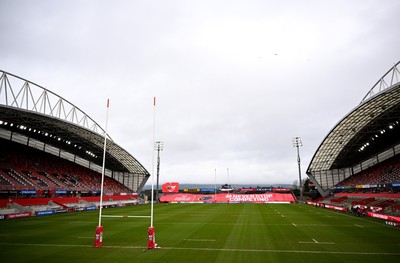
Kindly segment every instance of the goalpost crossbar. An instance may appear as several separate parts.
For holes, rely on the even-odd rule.
[[[150,218],[150,216],[135,216],[119,215],[102,215],[102,217],[107,218],[107,217],[110,218]]]

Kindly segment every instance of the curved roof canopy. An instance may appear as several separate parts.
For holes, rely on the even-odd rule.
[[[104,137],[105,131],[91,118],[76,106],[60,96],[34,83],[6,72],[0,70],[0,138],[13,140],[36,148],[45,151],[47,147],[57,149],[58,153],[52,153],[60,156],[67,152],[71,159],[80,158],[90,163],[102,167],[103,159]],[[129,153],[113,141],[107,133],[107,142],[105,168],[109,171],[139,175],[145,180],[140,184],[143,185],[149,176],[147,170]]]
[[[308,167],[307,172],[311,180],[319,186],[318,190],[322,193],[346,178],[354,174],[396,154],[400,153],[400,137],[398,136],[400,131],[400,80],[399,61],[370,89],[359,105],[338,122],[325,138],[314,155]]]

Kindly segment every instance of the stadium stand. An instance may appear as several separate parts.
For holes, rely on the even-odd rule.
[[[356,188],[362,185],[376,186],[374,187],[369,187],[376,191],[389,191],[384,185],[390,185],[400,182],[400,156],[395,156],[387,160],[357,174],[348,178],[341,182],[336,185],[336,187],[343,186],[347,186],[351,189]],[[392,191],[397,189],[388,189]]]
[[[14,166],[11,171],[8,165],[3,165],[0,177],[0,186],[14,189],[35,188],[74,188],[91,189],[98,188],[98,174],[104,172],[105,178],[112,178],[124,185],[133,192],[139,193],[150,176],[149,172],[128,152],[117,144],[111,137],[100,125],[78,107],[57,94],[30,81],[7,72],[0,70],[0,139],[11,143],[12,147],[1,147],[0,151],[5,154],[11,149],[20,145],[27,146],[26,151],[35,150],[48,153],[56,157],[50,162],[46,163],[46,167],[50,167],[49,171],[43,171],[39,165],[47,159],[41,159],[37,162],[17,157],[8,156],[8,161]],[[91,174],[86,170],[82,175],[78,171],[74,171],[76,178],[70,177],[71,172],[65,173],[66,169],[75,169],[71,165],[60,160],[65,160],[96,172]],[[107,179],[106,184],[110,191],[120,191],[120,185]],[[104,148],[106,153],[103,159]],[[60,165],[64,163],[64,168]],[[104,144],[106,138],[107,144]]]
[[[315,186],[321,196],[325,197],[335,192],[359,193],[374,192],[398,192],[400,187],[400,140],[398,135],[400,126],[400,72],[399,68],[400,62],[398,62],[387,71],[367,93],[358,105],[342,118],[330,131],[320,145],[314,155],[307,170],[307,174],[310,180]]]
[[[21,145],[14,145],[4,140],[0,140],[0,148],[9,150],[0,152],[0,179],[0,190],[37,190],[37,196],[43,196],[45,192],[49,196],[56,196],[56,190],[65,190],[76,194],[89,191],[99,193],[101,185],[101,174],[63,159],[58,158],[50,154]],[[128,193],[132,192],[129,188],[109,177],[105,177],[104,186],[104,192],[113,194]]]
[[[43,215],[67,212],[73,210],[80,211],[98,209],[101,194],[103,195],[102,204],[107,207],[130,205],[138,203],[137,196],[150,176],[149,172],[128,152],[117,144],[103,128],[95,121],[78,107],[62,97],[47,89],[25,79],[4,71],[0,70],[0,219],[17,218],[34,215]],[[101,193],[101,182],[104,171],[104,189]]]
[[[366,215],[386,220],[390,222],[395,221],[400,225],[399,211],[400,205],[400,139],[398,135],[400,126],[400,72],[399,68],[400,62],[397,62],[390,70],[386,72],[368,92],[359,104],[341,119],[331,130],[324,139],[314,155],[307,170],[308,177],[322,197],[309,203],[317,206],[349,212],[359,216]]]

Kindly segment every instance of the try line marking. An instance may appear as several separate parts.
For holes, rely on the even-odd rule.
[[[315,239],[311,239],[314,241],[312,242],[305,242],[299,241],[299,243],[306,244],[336,244],[332,242],[319,242]]]
[[[182,250],[205,251],[214,251],[237,252],[247,252],[270,253],[287,253],[310,254],[331,254],[354,255],[369,255],[396,256],[400,256],[400,252],[371,252],[349,251],[318,251],[296,250],[287,250],[259,249],[252,249],[230,248],[206,248],[174,247],[163,247],[159,249],[168,250]],[[0,245],[17,246],[26,246],[49,247],[75,247],[95,249],[93,245],[62,244],[45,244],[19,243],[0,243]],[[111,246],[103,245],[102,248],[107,249],[111,249],[115,248],[120,249],[145,249],[145,246]]]
[[[189,241],[204,242],[214,242],[217,240],[213,239],[184,239],[182,240]]]

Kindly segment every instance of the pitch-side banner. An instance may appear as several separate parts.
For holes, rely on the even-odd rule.
[[[293,195],[288,193],[286,194],[275,193],[257,194],[239,194],[221,193],[216,195],[212,194],[207,195],[201,194],[179,194],[163,195],[160,200],[162,202],[192,203],[218,202],[221,203],[278,203],[276,202],[292,203],[296,201]]]
[[[167,182],[162,185],[162,193],[178,193],[179,191],[179,183],[177,182]]]
[[[367,215],[370,217],[378,218],[381,219],[394,222],[399,223],[400,223],[400,217],[397,217],[389,215],[381,214],[377,213],[367,212]]]

